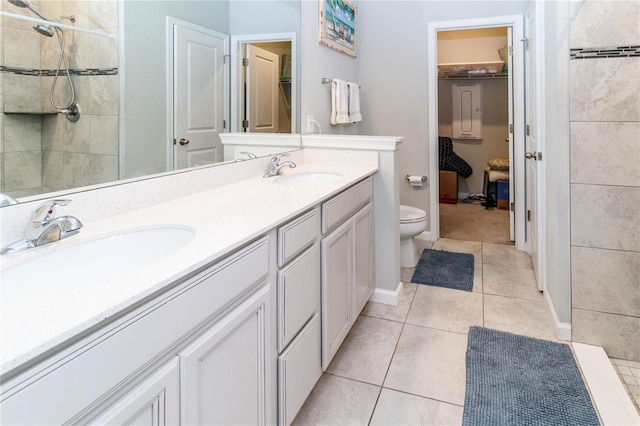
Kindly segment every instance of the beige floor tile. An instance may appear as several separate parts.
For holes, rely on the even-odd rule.
[[[414,267],[412,268],[401,268],[401,281],[406,284],[411,282],[411,279],[414,273],[416,268]]]
[[[405,322],[415,325],[460,333],[468,333],[469,327],[475,325],[483,326],[483,295],[479,293],[469,292],[425,285],[420,285],[417,291]]]
[[[327,369],[327,373],[376,385],[382,385],[385,376],[390,363],[403,326],[403,323],[364,316],[360,316],[355,323]]]
[[[382,389],[381,393],[370,424],[373,425],[458,425],[462,423],[463,407],[396,391],[388,389]]]
[[[404,283],[402,292],[397,305],[396,306],[373,302],[368,302],[365,306],[362,312],[362,315],[395,321],[404,322],[414,297],[418,284]]]
[[[476,261],[474,264],[474,278],[472,291],[478,293],[483,293],[484,289],[483,276],[483,270],[484,266],[481,261]]]
[[[294,425],[363,425],[368,423],[373,411],[380,391],[379,387],[327,374],[323,374],[305,403],[292,423]]]
[[[536,301],[484,294],[484,317],[485,327],[527,336],[555,341],[557,341],[554,330],[551,313],[545,301]]]
[[[466,369],[465,371],[465,358],[467,343],[467,338],[466,334],[455,333],[416,326],[406,324],[403,330],[384,383],[384,387],[442,401],[460,405],[464,403]]]
[[[459,253],[469,253],[474,255],[474,259],[477,263],[482,260],[482,242],[456,240],[450,239],[442,238],[433,244],[433,249],[437,250],[441,250]]]
[[[482,243],[483,262],[485,265],[489,264],[509,267],[514,268],[532,269],[532,264],[530,256],[527,253],[520,251],[514,246],[500,244]]]
[[[544,300],[542,292],[538,291],[534,273],[532,269],[526,269],[516,268],[487,264],[483,266],[483,290],[485,294],[489,294],[512,297],[537,301]]]

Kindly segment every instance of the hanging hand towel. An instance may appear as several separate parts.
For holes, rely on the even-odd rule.
[[[331,116],[330,121],[332,125],[349,123],[348,102],[348,87],[345,81],[333,78],[331,94],[332,104]]]
[[[349,118],[351,123],[362,121],[362,116],[360,110],[360,106],[359,85],[355,83],[350,82],[347,83],[348,87],[349,97]]]

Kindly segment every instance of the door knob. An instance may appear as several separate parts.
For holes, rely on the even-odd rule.
[[[188,145],[190,141],[189,140],[185,138],[182,138],[179,140],[179,144],[182,145]]]
[[[533,159],[537,161],[538,153],[536,152],[530,153],[532,152],[526,152],[525,155],[526,159]]]

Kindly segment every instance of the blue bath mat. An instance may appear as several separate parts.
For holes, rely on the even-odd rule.
[[[474,274],[474,255],[465,253],[457,253],[439,250],[425,249],[422,253],[412,278],[410,282],[421,284],[467,291],[472,291]]]
[[[467,426],[484,425],[599,425],[600,423],[569,346],[564,344],[522,336],[480,327],[471,327],[468,336],[468,345],[466,355],[466,390],[462,424]]]

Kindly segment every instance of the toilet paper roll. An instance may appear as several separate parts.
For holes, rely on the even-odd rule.
[[[408,176],[409,184],[412,186],[416,187],[420,187],[423,185],[423,181],[422,176]]]

